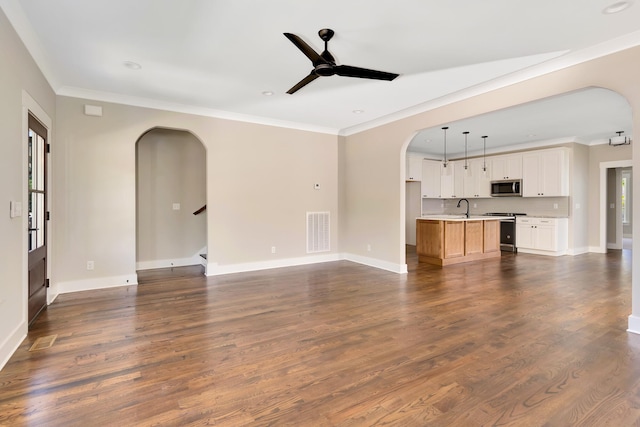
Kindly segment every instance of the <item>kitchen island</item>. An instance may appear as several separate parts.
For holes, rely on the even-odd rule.
[[[491,258],[501,257],[500,244],[500,217],[472,216],[468,218],[463,215],[426,215],[416,219],[417,254],[420,262],[442,266]]]

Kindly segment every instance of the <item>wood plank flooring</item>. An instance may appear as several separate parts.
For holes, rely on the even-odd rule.
[[[0,374],[0,425],[65,426],[200,425],[245,426],[640,426],[640,336],[625,332],[631,308],[631,251],[614,251],[608,255],[590,254],[555,258],[521,254],[441,268],[417,263],[414,251],[408,255],[409,275],[399,275],[344,261],[207,278],[196,267],[140,272],[140,285],[62,295],[38,319],[26,339]],[[36,338],[57,334],[50,349],[28,352]]]

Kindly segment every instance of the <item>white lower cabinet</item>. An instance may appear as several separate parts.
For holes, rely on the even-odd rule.
[[[516,245],[519,252],[536,254],[557,256],[566,254],[568,247],[568,218],[555,218],[527,217],[520,216],[516,218]]]

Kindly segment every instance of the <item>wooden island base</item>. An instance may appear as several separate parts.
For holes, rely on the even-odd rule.
[[[441,219],[417,219],[417,254],[420,262],[442,266],[493,258],[501,257],[500,244],[500,221],[495,219],[474,219],[445,220]]]

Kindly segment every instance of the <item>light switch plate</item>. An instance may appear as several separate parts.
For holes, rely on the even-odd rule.
[[[173,210],[180,210],[181,206],[180,208],[180,203],[173,203]]]
[[[13,218],[22,216],[22,203],[17,201],[10,201],[10,217]]]

